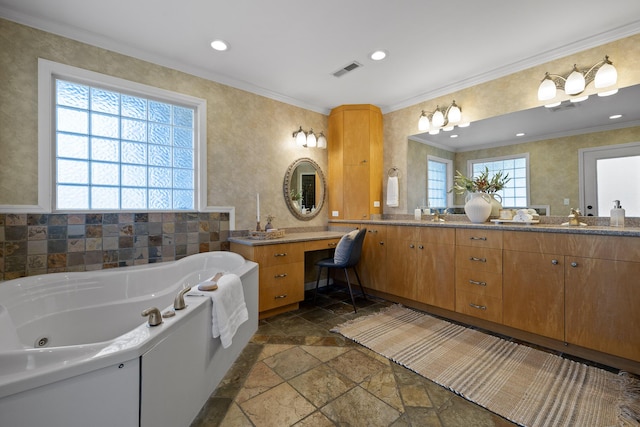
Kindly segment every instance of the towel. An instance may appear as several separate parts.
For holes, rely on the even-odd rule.
[[[516,214],[512,220],[518,222],[529,222],[533,220],[533,215],[529,214],[527,209],[521,209],[516,212]]]
[[[396,176],[389,176],[387,184],[387,205],[390,207],[399,207],[399,198],[398,177]]]
[[[223,348],[228,348],[232,343],[232,339],[240,325],[248,320],[248,311],[245,303],[242,283],[239,277],[235,274],[227,273],[218,279],[218,289],[214,291],[202,291],[195,287],[186,295],[199,296],[209,296],[212,301],[212,337],[216,338],[220,337]]]

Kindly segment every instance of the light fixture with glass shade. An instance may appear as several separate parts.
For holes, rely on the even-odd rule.
[[[327,149],[327,141],[322,131],[317,136],[313,131],[313,129],[307,132],[300,126],[298,130],[294,131],[292,135],[297,146],[301,147],[310,148],[316,148]]]
[[[464,127],[469,126],[470,122],[463,122],[461,109],[454,100],[447,108],[442,108],[438,106],[436,108],[433,112],[427,112],[423,109],[419,119],[418,126],[419,130],[425,132],[427,131],[431,134],[438,134],[440,130],[447,131],[453,130],[455,126]]]
[[[545,103],[545,107],[554,107],[560,104],[563,100],[568,99],[572,102],[580,102],[586,100],[589,95],[587,87],[590,83],[594,82],[595,92],[600,96],[608,96],[617,93],[617,71],[607,55],[603,60],[598,62],[587,69],[579,69],[575,63],[572,70],[566,77],[555,74],[546,73],[538,88],[538,100]],[[565,96],[558,94],[558,89],[564,92]]]

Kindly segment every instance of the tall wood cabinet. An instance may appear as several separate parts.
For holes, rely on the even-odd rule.
[[[329,117],[328,132],[328,210],[330,219],[348,219],[361,220],[370,219],[372,214],[382,214],[382,194],[383,145],[382,114],[378,107],[366,104],[344,105],[332,110]]]

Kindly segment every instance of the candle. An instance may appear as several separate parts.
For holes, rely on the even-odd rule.
[[[259,193],[257,193],[257,222],[260,222],[260,202]]]

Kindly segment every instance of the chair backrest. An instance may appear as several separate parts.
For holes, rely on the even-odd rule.
[[[356,265],[359,261],[361,255],[363,243],[365,238],[366,232],[366,228],[362,228],[357,233],[352,246],[349,254],[348,259],[344,266],[345,267],[352,267]]]

